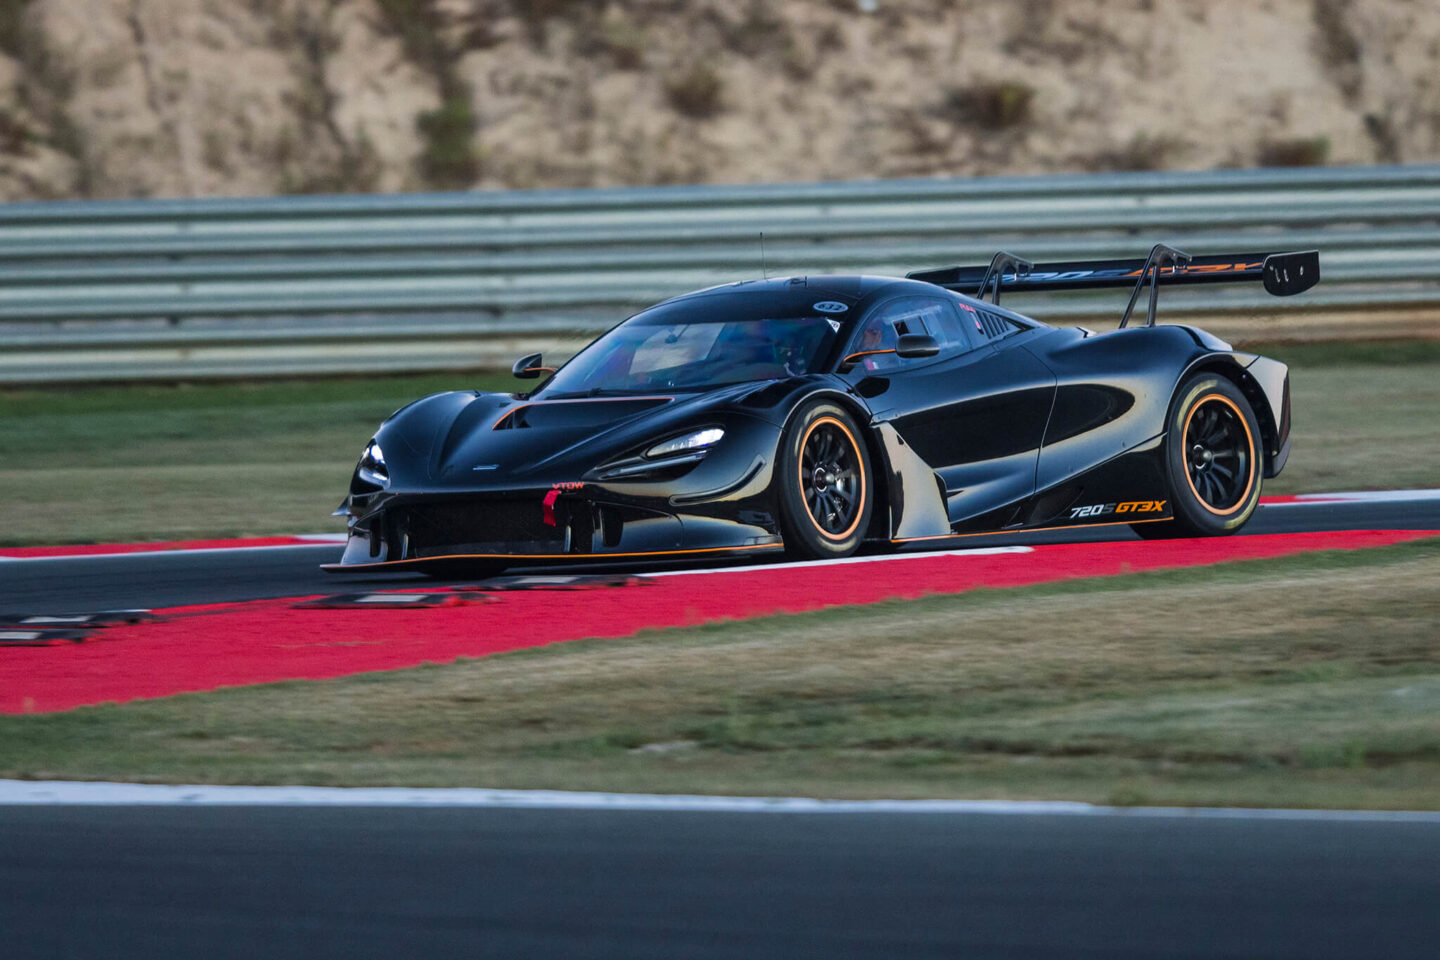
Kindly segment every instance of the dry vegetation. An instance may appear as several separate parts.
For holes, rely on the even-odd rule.
[[[312,684],[283,684],[42,717],[0,717],[0,776],[202,782],[464,785],[862,796],[1064,797],[1115,802],[1435,807],[1440,800],[1440,663],[1434,641],[1440,610],[1440,540],[1356,554],[1331,554],[1008,591],[993,591],[568,644],[449,665]]]
[[[1083,170],[1428,161],[1440,156],[1440,7],[1408,0],[1219,0],[1212,2],[992,0],[954,5],[926,0],[882,0],[868,13],[852,0],[607,0],[246,0],[0,0],[0,199],[767,181]]]

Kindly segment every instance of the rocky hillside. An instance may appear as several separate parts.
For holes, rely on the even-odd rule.
[[[0,199],[213,195],[832,179],[1051,171],[1428,161],[1440,158],[1440,10],[1433,0],[978,0],[610,0],[0,0]]]

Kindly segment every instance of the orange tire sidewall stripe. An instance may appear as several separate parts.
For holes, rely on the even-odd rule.
[[[1247,419],[1239,407],[1229,398],[1222,394],[1214,393],[1204,395],[1192,405],[1186,416],[1181,435],[1182,447],[1182,460],[1187,483],[1198,504],[1213,515],[1223,517],[1232,515],[1244,507],[1250,496],[1254,483],[1257,465],[1257,448]],[[1210,400],[1219,401],[1232,410],[1244,429],[1248,446],[1247,457],[1247,482],[1243,493],[1232,507],[1220,511],[1208,504],[1196,489],[1188,467],[1188,428],[1196,412]]]
[[[829,423],[835,425],[843,432],[851,445],[857,460],[857,473],[860,483],[860,498],[852,524],[843,533],[833,534],[821,527],[806,502],[806,514],[819,533],[828,540],[836,542],[842,541],[852,535],[859,525],[866,502],[867,492],[862,456],[858,443],[853,435],[841,420],[828,416],[824,416],[817,419],[808,426],[799,446],[797,458],[797,478],[803,503],[804,500],[803,451],[811,435],[819,425]]]

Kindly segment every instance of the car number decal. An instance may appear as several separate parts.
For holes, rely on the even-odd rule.
[[[840,302],[832,301],[821,301],[812,305],[814,310],[824,313],[840,313],[848,311],[848,305]]]

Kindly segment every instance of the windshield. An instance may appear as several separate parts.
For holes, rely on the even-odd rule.
[[[782,378],[815,371],[827,358],[842,323],[834,317],[812,309],[816,296],[794,298],[749,294],[689,298],[646,311],[611,330],[567,363],[542,389],[545,397],[614,395],[709,389],[735,383]]]

